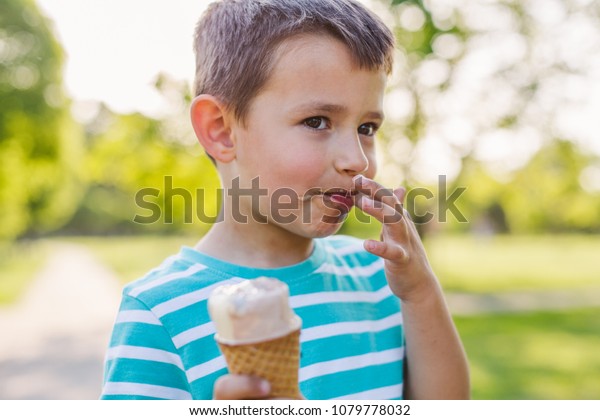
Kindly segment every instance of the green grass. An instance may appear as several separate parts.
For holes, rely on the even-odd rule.
[[[14,303],[18,297],[24,293],[28,286],[34,278],[36,273],[42,268],[48,254],[48,249],[47,244],[41,241],[24,241],[8,245],[8,244],[0,245],[0,305],[5,305]]]
[[[600,286],[600,237],[592,236],[565,235],[563,236],[506,236],[481,238],[465,236],[431,237],[426,240],[426,247],[431,264],[446,290],[477,292],[495,292],[499,291],[574,288]]]
[[[467,352],[471,368],[472,386],[472,398],[477,399],[600,399],[600,308],[582,310],[511,315],[496,315],[459,318],[455,320]]]
[[[198,241],[199,237],[173,236],[125,236],[123,237],[86,237],[68,238],[68,240],[87,247],[102,262],[115,272],[123,283],[127,283],[140,277],[150,270],[157,267],[165,258],[178,252],[182,245],[192,246]]]

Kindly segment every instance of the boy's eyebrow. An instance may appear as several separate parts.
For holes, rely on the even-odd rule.
[[[321,102],[312,102],[303,104],[292,110],[297,113],[312,112],[321,112],[333,114],[342,114],[348,112],[348,108],[346,106],[337,104],[332,104]],[[383,120],[384,116],[383,112],[379,111],[371,111],[366,114],[365,117],[375,119]]]

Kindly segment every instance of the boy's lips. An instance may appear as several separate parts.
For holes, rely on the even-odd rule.
[[[331,189],[323,192],[323,196],[327,198],[330,202],[337,206],[335,207],[346,212],[346,213],[350,211],[354,204],[354,196],[356,195],[356,191],[352,191],[343,189]]]

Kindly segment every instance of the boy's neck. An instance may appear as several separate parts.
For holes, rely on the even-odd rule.
[[[259,268],[277,268],[297,264],[307,259],[313,251],[313,239],[300,237],[277,226],[266,224],[247,224],[229,223],[228,219],[214,225],[211,229],[196,245],[195,249],[212,257],[238,265]]]

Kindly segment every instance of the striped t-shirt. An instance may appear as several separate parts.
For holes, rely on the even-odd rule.
[[[103,399],[211,399],[215,380],[227,372],[225,361],[214,339],[215,330],[207,312],[207,298],[216,286],[266,276],[282,280],[289,285],[291,306],[302,319],[300,368],[299,375],[301,393],[308,399],[400,399],[403,395],[404,334],[399,299],[392,294],[387,284],[382,259],[365,251],[360,240],[343,235],[314,240],[314,250],[308,259],[296,265],[273,269],[250,268],[223,262],[187,247],[139,280],[126,286],[106,357]]]

